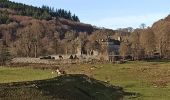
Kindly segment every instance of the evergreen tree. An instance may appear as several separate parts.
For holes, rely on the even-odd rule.
[[[45,10],[42,14],[41,19],[50,20],[51,20],[51,15],[46,11]]]
[[[16,11],[17,13],[17,14],[25,16],[29,16],[39,19],[45,19],[45,20],[47,19],[48,20],[52,18],[53,17],[59,17],[75,21],[79,21],[78,17],[75,15],[72,16],[71,12],[69,11],[63,10],[65,9],[54,10],[54,8],[52,7],[47,6],[43,5],[40,9],[40,7],[35,7],[27,5],[20,3],[16,3],[11,1],[5,0],[0,0],[0,8],[8,8]]]
[[[79,22],[79,19],[77,15],[76,17],[75,13],[72,17],[72,20],[75,21]]]

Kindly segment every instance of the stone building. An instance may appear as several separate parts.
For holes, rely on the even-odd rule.
[[[108,37],[109,38],[105,39],[99,40],[99,42],[101,45],[102,51],[101,49],[100,58],[103,58],[101,59],[106,60],[112,62],[119,59],[120,55],[119,57],[120,42],[121,41],[120,37],[118,40],[112,39]]]
[[[104,60],[112,62],[119,59],[120,57],[119,52],[121,39],[119,36],[118,39],[113,39],[109,37],[105,38],[107,39],[102,39],[95,41],[99,43],[101,47],[100,46],[100,50],[88,50],[86,54],[85,55],[82,48],[82,44],[79,40],[79,45],[77,49],[77,54],[78,56],[82,55],[80,56],[85,56],[85,58],[90,58]]]

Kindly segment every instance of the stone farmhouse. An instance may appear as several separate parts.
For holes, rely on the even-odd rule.
[[[115,40],[117,39],[112,39],[108,37],[107,39],[103,39],[99,41],[99,42],[104,50],[101,52],[99,56],[101,57],[99,58],[103,58],[101,59],[106,60],[112,62],[116,60],[118,60],[119,56],[120,42],[121,42],[120,39]]]
[[[95,41],[98,42],[101,46],[101,50],[99,51],[93,50],[89,50],[87,54],[85,55],[83,53],[81,45],[77,50],[78,51],[77,54],[79,56],[84,56],[87,58],[97,59],[104,60],[112,62],[116,60],[119,60],[117,59],[121,56],[119,56],[119,51],[120,47],[121,39],[119,36],[118,39],[113,39],[109,37],[105,38],[107,39],[102,39]]]
[[[101,45],[101,49],[100,51],[98,50],[89,50],[85,52],[87,53],[84,53],[83,48],[81,44],[81,42],[77,49],[77,53],[76,54],[58,55],[50,55],[56,58],[54,59],[60,59],[59,55],[60,56],[62,56],[62,59],[69,59],[70,56],[73,55],[71,56],[76,56],[81,59],[95,59],[108,61],[112,62],[116,60],[118,60],[119,56],[119,52],[121,39],[119,37],[116,41],[116,39],[113,39],[109,37],[108,37],[105,39],[96,40],[96,42],[97,42]]]

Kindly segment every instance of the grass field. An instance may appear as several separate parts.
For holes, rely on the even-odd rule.
[[[85,74],[99,80],[106,81],[114,85],[118,86],[123,87],[125,91],[130,92],[135,92],[140,94],[140,96],[136,98],[128,97],[125,98],[125,100],[169,100],[170,98],[170,62],[147,62],[141,61],[139,62],[128,62],[124,64],[82,64],[76,65],[76,64],[69,66],[66,70],[67,73],[76,74]],[[50,70],[41,70],[25,68],[7,68],[1,67],[0,70],[0,83],[14,82],[19,81],[27,81],[45,79],[54,77],[57,75],[52,75]]]
[[[80,65],[76,67],[75,66],[70,67],[70,69],[68,69],[68,72],[75,73],[85,73],[89,75],[90,76],[103,81],[107,81],[114,85],[116,85],[124,88],[126,90],[124,91],[140,93],[141,96],[137,98],[132,98],[126,97],[125,100],[169,100],[170,98],[170,63],[168,62],[127,62],[129,63],[121,64],[90,64]]]
[[[56,76],[56,74],[51,74],[52,71],[50,70],[43,70],[28,68],[12,68],[4,67],[0,67],[0,83],[4,83],[15,82],[28,81],[39,80],[52,78]]]

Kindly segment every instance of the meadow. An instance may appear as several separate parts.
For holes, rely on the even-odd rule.
[[[87,64],[76,66],[78,67],[73,66],[68,69],[68,72],[75,73],[83,73],[87,74],[92,77],[99,80],[105,81],[117,86],[123,87],[125,91],[131,92],[135,92],[140,94],[140,96],[136,97],[125,97],[125,100],[169,100],[170,96],[170,62],[150,62],[140,61],[138,62],[128,62],[124,64]]]
[[[109,83],[113,85],[123,87],[125,91],[139,93],[140,95],[136,97],[126,97],[123,99],[128,100],[169,100],[170,96],[170,62],[152,62],[140,61],[136,61],[134,62],[128,62],[124,64],[73,64],[71,65],[67,68],[65,68],[65,71],[70,74],[85,74],[98,80],[104,81]],[[0,83],[18,82],[27,81],[39,80],[52,78],[58,76],[55,74],[51,74],[51,70],[44,70],[28,68],[11,68],[1,67],[0,70]]]
[[[4,67],[0,67],[0,83],[4,83],[17,82],[29,81],[40,80],[52,78],[57,76],[57,74],[51,74],[52,71],[51,70],[47,70],[35,69],[26,67],[20,68],[22,67],[18,68]]]

